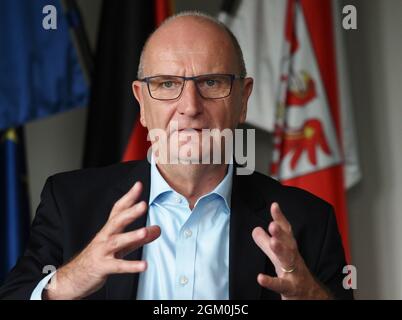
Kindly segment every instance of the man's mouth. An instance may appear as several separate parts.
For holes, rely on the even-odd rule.
[[[184,128],[177,130],[180,132],[187,132],[196,131],[200,132],[204,129],[202,128]]]

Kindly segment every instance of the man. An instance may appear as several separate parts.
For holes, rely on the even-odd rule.
[[[221,163],[200,164],[195,161],[210,155],[211,149],[203,140],[186,138],[199,137],[204,129],[233,130],[246,119],[247,103],[254,81],[247,77],[241,50],[235,38],[223,25],[209,17],[193,12],[172,17],[151,35],[144,48],[139,69],[139,80],[133,82],[133,92],[141,107],[141,122],[149,131],[158,130],[167,133],[169,146],[176,136],[180,142],[166,151],[154,152],[151,164],[146,161],[126,163],[99,169],[90,169],[55,175],[47,180],[33,225],[28,249],[12,271],[0,293],[3,298],[81,299],[314,299],[351,298],[352,294],[342,287],[342,268],[346,263],[331,205],[302,190],[282,186],[277,182],[262,174],[236,175],[236,166]],[[54,266],[58,270],[43,278],[49,266]]]

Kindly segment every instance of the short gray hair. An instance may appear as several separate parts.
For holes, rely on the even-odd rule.
[[[153,31],[148,37],[145,43],[141,52],[139,64],[137,74],[138,79],[140,79],[144,76],[143,72],[144,68],[144,55],[149,41],[153,34],[160,28],[166,24],[175,20],[181,17],[197,17],[208,21],[212,23],[216,26],[225,31],[229,36],[231,40],[234,47],[238,62],[240,71],[240,77],[246,77],[247,73],[244,59],[242,50],[238,41],[236,37],[230,29],[223,23],[214,17],[205,13],[198,11],[183,11],[173,15],[168,18],[162,22],[160,26]]]

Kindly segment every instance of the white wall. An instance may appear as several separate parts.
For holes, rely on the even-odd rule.
[[[358,268],[358,284],[357,297],[375,299],[381,298],[402,299],[402,278],[399,272],[402,268],[402,253],[398,246],[402,243],[402,177],[398,165],[402,163],[402,105],[402,37],[400,33],[402,29],[402,0],[380,0],[348,1],[344,0],[344,4],[355,4],[358,12],[358,31],[345,31],[348,58],[350,63],[351,81],[355,115],[363,174],[363,181],[348,193],[349,206],[350,228],[353,262]],[[86,108],[81,108],[27,125],[26,130],[29,168],[29,176],[32,206],[36,208],[39,201],[39,194],[46,177],[56,172],[79,168],[81,163],[86,115]],[[79,1],[87,26],[92,45],[94,45],[100,4],[99,0],[85,1]],[[268,164],[271,143],[269,134],[257,130],[257,170],[266,172]],[[214,13],[219,9],[218,1],[175,0],[177,10],[197,8]]]
[[[363,1],[345,1],[345,3],[356,5],[358,13],[358,30],[345,32],[348,48],[348,56],[350,64],[352,91],[355,104],[355,115],[363,175],[363,181],[349,192],[349,210],[353,261],[358,269],[358,296],[364,298],[402,299],[402,253],[401,249],[402,241],[402,173],[400,167],[402,163],[402,46],[402,1],[398,0],[379,1],[375,0],[365,0]]]
[[[28,178],[30,193],[31,213],[34,214],[40,199],[40,193],[47,177],[58,172],[73,170],[81,167],[84,140],[84,130],[86,122],[86,118],[87,108],[82,107],[41,120],[35,121],[30,123],[25,126],[25,133],[27,154]]]

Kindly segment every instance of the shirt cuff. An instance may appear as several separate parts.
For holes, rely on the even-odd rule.
[[[48,275],[40,281],[33,291],[31,295],[30,300],[42,300],[42,295],[43,291],[50,281],[50,280],[56,272],[57,271],[54,271]]]

